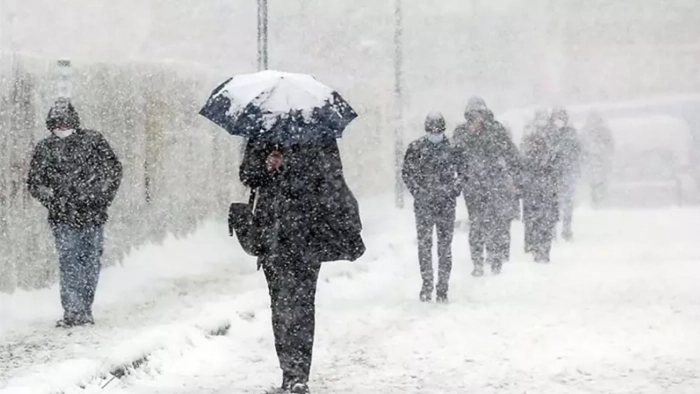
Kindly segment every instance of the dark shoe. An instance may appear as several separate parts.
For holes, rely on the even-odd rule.
[[[537,253],[535,256],[535,262],[537,263],[541,263],[545,264],[550,262],[549,256],[548,256],[544,253]]]
[[[475,266],[471,274],[471,275],[475,277],[479,277],[483,276],[484,272],[483,266],[479,265]]]
[[[436,298],[436,302],[442,304],[447,304],[448,302],[448,298],[446,294],[438,294]]]
[[[64,312],[64,317],[56,322],[56,328],[69,328],[82,325],[82,322],[81,315],[73,312]]]
[[[58,328],[70,328],[76,325],[74,319],[65,317],[57,321],[55,326]]]
[[[283,373],[283,378],[281,388],[283,391],[289,391],[294,380],[292,376],[285,373]]]
[[[433,286],[430,284],[424,283],[421,289],[419,296],[421,302],[430,302],[432,299]]]
[[[573,240],[573,233],[570,231],[564,231],[562,234],[562,238],[567,242],[572,242]]]
[[[307,384],[303,383],[296,383],[294,384],[293,384],[290,390],[290,393],[295,394],[310,394],[310,391]]]
[[[491,266],[491,270],[493,274],[497,275],[501,273],[502,269],[502,263],[500,262],[496,263],[492,263]]]
[[[426,292],[422,290],[420,293],[419,297],[421,302],[429,302],[433,299],[432,298],[431,292]]]

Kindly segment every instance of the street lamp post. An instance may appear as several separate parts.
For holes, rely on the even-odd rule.
[[[268,68],[268,0],[257,0],[258,8],[258,27],[258,70],[260,71],[269,69]]]
[[[395,130],[395,190],[396,206],[403,209],[404,203],[403,183],[401,175],[402,159],[404,147],[403,136],[403,89],[402,82],[403,50],[402,46],[403,30],[402,0],[395,0],[395,23],[394,46],[395,50],[394,63],[395,84],[394,88],[396,107]]]

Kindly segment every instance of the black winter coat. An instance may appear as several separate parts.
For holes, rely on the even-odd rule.
[[[53,135],[43,140],[35,147],[28,176],[27,184],[30,194],[41,202],[49,210],[49,223],[54,224],[65,224],[78,228],[104,225],[108,219],[108,208],[114,200],[122,178],[122,166],[108,143],[99,132],[87,130],[78,130],[72,135],[63,139]]]
[[[459,159],[459,166],[467,179],[464,189],[465,198],[470,206],[486,215],[501,215],[510,219],[513,215],[513,203],[517,200],[521,186],[521,164],[520,153],[503,126],[492,117],[486,124],[484,130],[472,131],[467,123],[458,126],[455,132],[454,137]]]
[[[461,192],[461,186],[460,175],[458,171],[456,152],[447,138],[437,143],[432,142],[425,136],[411,143],[406,151],[402,171],[402,178],[409,191],[414,198],[416,206],[433,206],[440,210],[452,208],[456,205],[456,198]]]
[[[335,140],[308,145],[297,145],[280,148],[283,156],[283,164],[279,169],[271,173],[266,170],[266,159],[275,148],[272,144],[251,141],[247,144],[244,158],[240,168],[240,179],[245,186],[258,190],[258,198],[254,215],[256,226],[262,229],[263,257],[275,254],[281,254],[304,257],[306,261],[321,262],[345,260],[353,261],[364,255],[365,247],[361,235],[362,227],[358,203],[345,182],[339,150]]]
[[[546,136],[540,133],[536,133],[525,137],[524,142],[523,162],[524,184],[524,209],[525,219],[536,217],[548,219],[552,223],[556,223],[559,214],[558,203],[558,190],[561,177],[561,166],[556,148]]]

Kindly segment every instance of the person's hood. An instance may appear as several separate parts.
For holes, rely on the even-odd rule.
[[[78,113],[72,104],[69,99],[59,98],[54,104],[49,111],[47,116],[46,123],[47,129],[53,133],[56,130],[64,126],[69,129],[78,130],[80,127],[80,118]]]

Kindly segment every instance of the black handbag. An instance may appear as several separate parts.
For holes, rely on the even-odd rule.
[[[229,208],[228,219],[229,235],[233,237],[234,231],[243,250],[248,254],[255,257],[259,256],[263,253],[261,232],[255,222],[255,216],[256,190],[251,190],[250,198],[248,203],[232,203]]]

